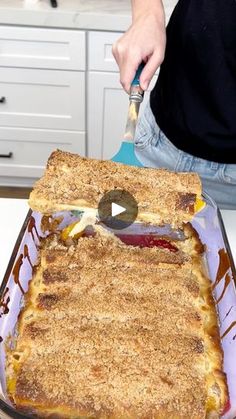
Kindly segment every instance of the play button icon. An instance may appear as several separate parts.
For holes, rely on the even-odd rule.
[[[126,211],[126,208],[123,207],[117,204],[112,202],[111,214],[113,218],[114,217],[120,214],[121,214]]]
[[[99,204],[98,209],[99,220],[108,227],[112,229],[118,230],[126,228],[130,226],[135,220],[137,216],[138,212],[138,206],[136,201],[132,195],[128,192],[122,189],[114,189],[114,190],[107,192],[102,198]]]

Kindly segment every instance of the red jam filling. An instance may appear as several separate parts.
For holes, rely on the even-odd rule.
[[[229,413],[229,411],[231,407],[230,401],[229,398],[222,413],[222,416],[226,414],[228,411]]]
[[[150,235],[132,235],[120,234],[116,236],[118,236],[120,240],[126,244],[143,248],[144,247],[152,248],[153,247],[157,247],[167,249],[172,252],[177,252],[178,250],[179,249],[167,240]]]

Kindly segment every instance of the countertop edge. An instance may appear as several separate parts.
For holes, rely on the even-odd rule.
[[[126,12],[118,14],[106,13],[97,9],[92,12],[80,12],[75,10],[51,9],[40,10],[39,8],[22,9],[18,7],[0,7],[0,25],[23,26],[35,27],[52,28],[64,29],[87,30],[107,31],[118,32],[123,32],[127,30],[131,23],[131,14]],[[172,7],[169,6],[165,8],[166,18],[166,23],[168,22],[174,6],[174,3]]]
[[[131,17],[127,15],[116,16],[99,13],[90,14],[92,13],[67,12],[65,11],[54,14],[50,11],[19,10],[14,10],[15,16],[12,15],[12,10],[8,10],[0,9],[0,25],[23,26],[64,29],[87,30],[92,30],[122,32],[127,30],[131,22]]]

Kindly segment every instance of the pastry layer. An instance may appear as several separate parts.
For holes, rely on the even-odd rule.
[[[138,204],[138,215],[137,220],[144,222],[156,224],[170,224],[176,226],[188,221],[193,217],[195,211],[197,199],[201,199],[201,184],[198,175],[193,173],[175,173],[162,169],[139,168],[109,161],[96,160],[83,158],[77,155],[57,150],[52,153],[48,161],[47,167],[43,176],[35,185],[29,200],[30,207],[34,210],[47,214],[62,210],[80,209],[84,210],[98,207],[99,202],[105,193],[114,189],[126,190],[135,198]]]

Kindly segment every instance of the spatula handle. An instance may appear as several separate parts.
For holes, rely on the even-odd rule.
[[[140,76],[145,65],[145,64],[143,61],[139,66],[137,70],[134,78],[131,84],[131,87],[138,86],[140,86]]]
[[[139,66],[137,70],[134,78],[131,84],[130,95],[129,99],[131,100],[129,101],[141,103],[142,102],[144,93],[140,85],[140,76],[142,72],[145,65],[145,64],[143,61]]]

